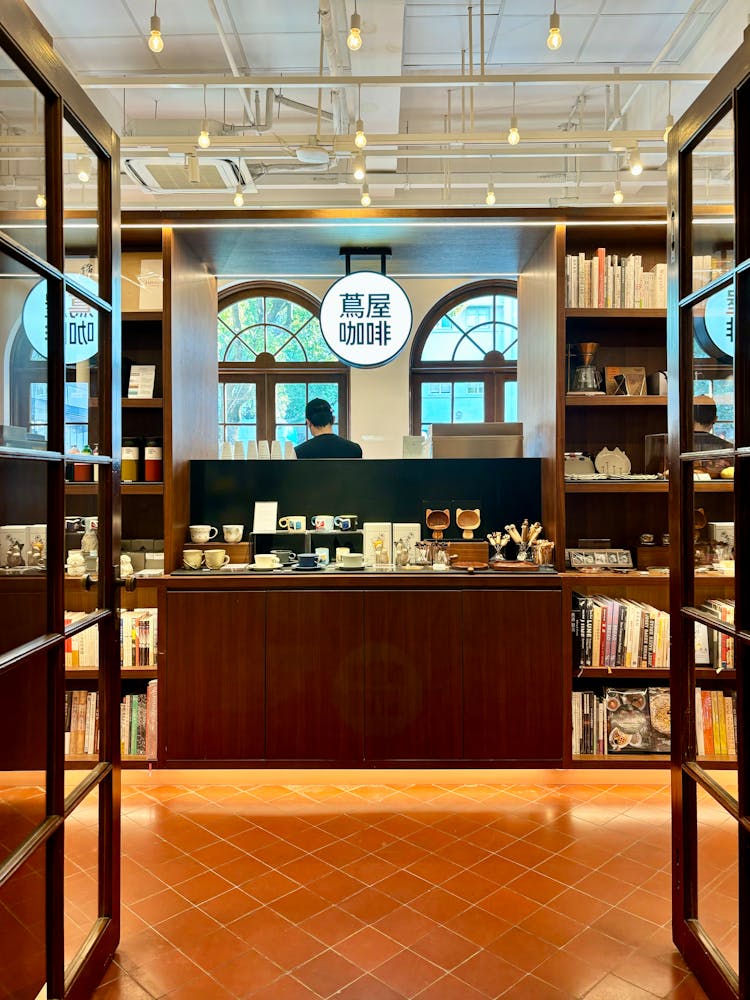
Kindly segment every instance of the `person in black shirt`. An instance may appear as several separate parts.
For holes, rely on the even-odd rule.
[[[717,409],[715,401],[709,396],[701,395],[694,398],[694,450],[701,451],[731,448],[733,443],[713,433],[712,429],[717,417]]]
[[[309,401],[305,410],[306,424],[313,436],[295,447],[295,452],[298,459],[328,458],[362,458],[362,450],[359,445],[333,433],[334,415],[329,402],[321,398],[316,398]]]

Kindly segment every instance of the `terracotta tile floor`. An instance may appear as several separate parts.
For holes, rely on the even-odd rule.
[[[468,1000],[499,997],[522,1000],[646,1000],[654,996],[696,1000],[705,996],[673,947],[669,927],[669,789],[654,785],[445,785],[151,786],[144,784],[123,789],[123,934],[116,960],[95,995],[98,1000],[168,998],[175,1000],[311,1000],[334,997],[344,1000]]]

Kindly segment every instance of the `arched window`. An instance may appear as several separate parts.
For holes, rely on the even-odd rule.
[[[335,357],[323,340],[319,323],[319,302],[307,292],[288,284],[264,281],[234,286],[220,294],[217,333],[219,384],[218,416],[219,422],[219,442],[241,440],[277,440],[301,443],[308,436],[304,418],[305,406],[310,398],[321,397],[329,401],[336,417],[336,432],[347,436],[349,369]]]
[[[517,419],[517,364],[518,332],[516,287],[514,283],[498,281],[479,281],[456,289],[437,302],[419,326],[412,346],[411,367],[411,426],[413,434],[424,433],[431,423],[464,423],[513,421]]]

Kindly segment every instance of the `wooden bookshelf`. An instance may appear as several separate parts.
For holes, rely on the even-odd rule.
[[[591,395],[572,393],[567,393],[565,398],[566,406],[587,407],[621,407],[625,408],[636,407],[667,407],[667,396],[651,396],[647,395],[639,396],[619,396],[603,394],[597,395]]]

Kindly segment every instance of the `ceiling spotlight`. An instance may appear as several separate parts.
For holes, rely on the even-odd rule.
[[[362,47],[361,28],[361,19],[358,13],[355,0],[355,10],[350,19],[350,29],[346,41],[347,46],[352,52],[357,51]]]
[[[515,146],[520,142],[520,133],[518,127],[518,123],[516,115],[516,84],[514,81],[513,85],[512,112],[509,131],[507,135],[507,140],[509,144]]]
[[[360,202],[363,207],[369,207],[371,204],[371,197],[369,193],[369,187],[366,182],[362,184]]]
[[[91,172],[91,158],[87,156],[78,156],[76,163],[76,170],[79,181],[85,184],[90,180]]]
[[[210,135],[208,129],[206,98],[206,86],[204,83],[203,90],[203,99],[204,113],[201,128],[197,142],[201,149],[205,149],[209,148],[211,143]]]
[[[35,198],[35,202],[36,206],[40,209],[44,209],[47,203],[45,193],[40,191]]]
[[[164,48],[164,40],[161,33],[161,26],[160,19],[156,14],[157,0],[155,0],[154,13],[150,20],[150,34],[148,40],[148,46],[151,51],[156,54],[161,53]]]
[[[234,206],[238,208],[243,207],[244,203],[244,194],[242,186],[239,184],[237,184],[235,190],[233,201]]]
[[[640,176],[643,171],[643,166],[638,149],[636,148],[631,151],[628,164],[630,172],[632,176]]]
[[[363,181],[366,175],[365,157],[362,153],[358,153],[353,157],[352,166],[353,178],[358,181]]]
[[[196,184],[200,182],[200,163],[197,155],[194,151],[186,155],[188,178],[189,183]]]
[[[364,131],[362,119],[357,119],[356,126],[356,131],[354,141],[355,146],[359,149],[364,149],[367,144],[367,138]]]
[[[553,9],[549,19],[549,31],[546,44],[549,49],[555,51],[559,49],[562,45],[562,37],[560,29],[560,17],[556,10],[556,0],[554,0]]]
[[[494,187],[494,185],[491,181],[488,185],[487,190],[485,197],[485,202],[487,206],[493,206],[496,202],[496,197]]]

